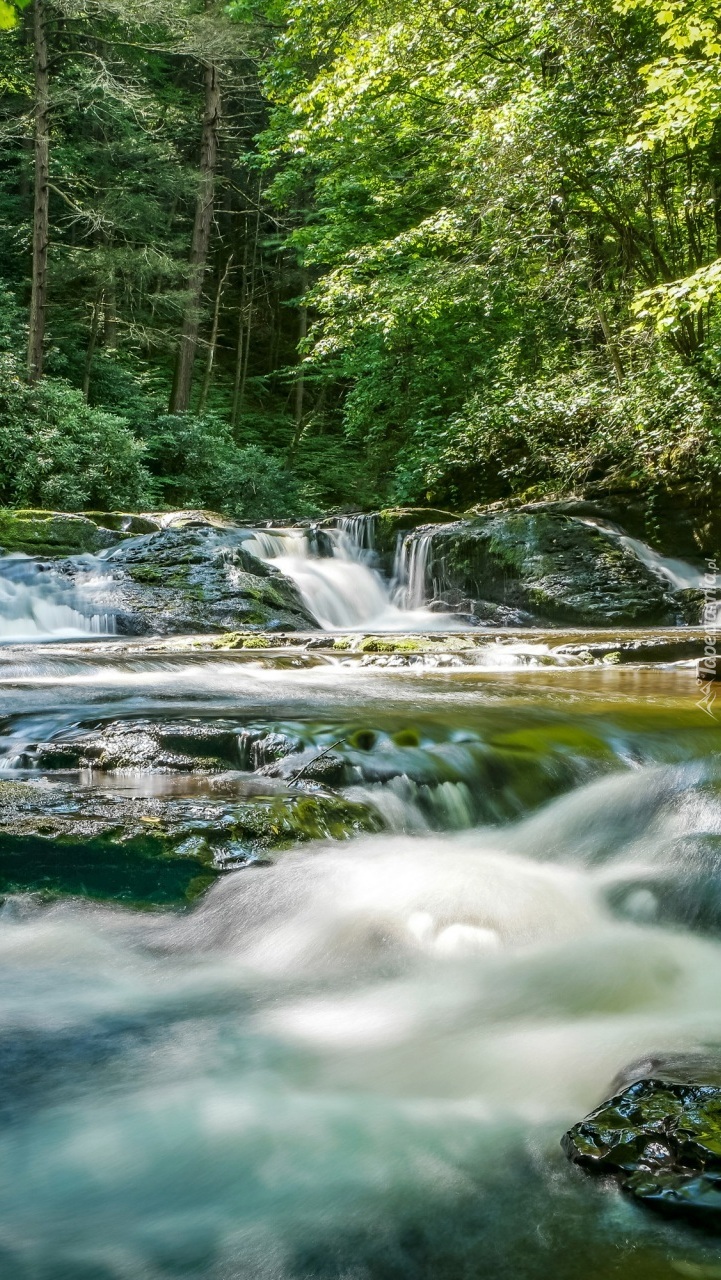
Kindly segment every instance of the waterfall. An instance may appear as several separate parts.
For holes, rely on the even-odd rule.
[[[433,536],[432,530],[416,536],[413,532],[404,536],[398,535],[394,567],[395,593],[395,601],[401,609],[410,610],[420,608],[427,602],[427,582],[430,564],[430,555]]]
[[[91,612],[83,597],[83,582],[69,578],[46,564],[23,555],[0,556],[0,643],[106,635],[115,633],[114,615]],[[101,564],[93,557],[86,557],[85,581],[97,580]]]
[[[413,586],[408,590],[395,591],[375,567],[374,538],[374,516],[340,517],[337,527],[323,529],[332,550],[332,555],[313,556],[311,531],[297,528],[253,530],[243,544],[245,550],[272,564],[296,584],[308,608],[324,630],[347,629],[406,631],[415,628],[425,630],[447,630],[450,623],[458,630],[459,620],[421,608],[425,599],[424,584],[432,534],[421,536],[422,550],[409,552],[409,570]]]
[[[674,591],[681,591],[690,589],[703,590],[705,586],[705,577],[704,572],[687,562],[677,558],[665,557],[644,542],[627,534],[617,525],[596,517],[574,517],[582,523],[595,528],[611,537],[638,559],[652,572],[669,584]],[[716,602],[715,609],[718,621],[721,614],[721,602]]]
[[[378,516],[374,514],[357,514],[357,515],[337,517],[337,528],[347,539],[351,547],[356,549],[356,558],[362,559],[370,556],[374,556],[376,548],[376,540],[375,535]]]

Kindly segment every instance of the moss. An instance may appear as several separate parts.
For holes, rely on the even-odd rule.
[[[432,641],[427,641],[418,637],[408,637],[400,638],[380,636],[364,636],[357,645],[358,651],[365,653],[381,653],[385,654],[402,653],[418,653],[430,651],[433,646]]]
[[[336,651],[349,651],[352,647],[352,640],[348,637],[338,637],[333,641],[332,648]]]
[[[82,516],[46,511],[1,509],[0,514],[0,546],[7,552],[18,552],[44,558],[60,557],[97,552],[121,540],[125,535],[121,533],[113,533]]]
[[[570,1159],[592,1172],[617,1174],[624,1189],[640,1201],[666,1212],[680,1213],[716,1229],[721,1225],[721,1089],[715,1084],[678,1083],[656,1078],[637,1079],[630,1087],[603,1104],[563,1136],[561,1145]]]

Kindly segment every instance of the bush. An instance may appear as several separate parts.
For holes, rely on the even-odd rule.
[[[484,395],[473,396],[440,434],[417,441],[406,467],[399,468],[398,483],[404,497],[424,497],[450,502],[487,501],[512,495],[539,496],[548,491],[570,492],[591,481],[630,483],[641,490],[685,480],[701,481],[717,469],[719,445],[716,408],[709,384],[692,369],[669,366],[636,374],[621,387],[590,370],[575,370],[541,382],[498,385]]]
[[[307,513],[295,480],[279,460],[256,445],[241,447],[236,444],[229,427],[213,415],[198,417],[188,414],[160,416],[147,436],[147,458],[155,479],[156,489],[164,505],[180,507],[208,507],[238,519],[286,518]]]
[[[124,418],[87,406],[80,392],[61,380],[45,379],[31,387],[23,383],[12,355],[0,352],[0,503],[12,506],[34,506],[67,510],[130,508],[144,505],[150,498],[149,476],[142,462],[143,446],[135,440]]]

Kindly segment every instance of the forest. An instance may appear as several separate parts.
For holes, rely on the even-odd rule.
[[[713,504],[721,454],[721,329],[717,310],[721,282],[721,20],[714,0],[232,0],[35,0],[0,3],[0,223],[0,504],[71,511],[198,506],[246,519],[301,517],[395,503],[458,510],[500,499],[579,493],[591,486],[638,490],[652,502],[691,486],[698,502]]]

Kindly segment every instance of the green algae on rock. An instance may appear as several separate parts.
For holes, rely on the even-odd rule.
[[[710,1084],[683,1083],[661,1079],[643,1077],[603,1104],[564,1135],[561,1145],[569,1158],[588,1170],[619,1175],[622,1188],[647,1205],[671,1213],[683,1214],[710,1226],[721,1228],[721,1086]]]
[[[95,520],[81,515],[39,510],[15,510],[1,509],[0,514],[0,547],[7,553],[17,553],[44,558],[59,558],[85,554],[95,554],[114,545],[127,535],[120,531],[100,526]]]
[[[230,778],[224,799],[212,794],[172,798],[132,796],[69,785],[5,782],[0,785],[0,894],[36,892],[115,900],[129,905],[162,906],[182,905],[197,896],[223,871],[231,870],[272,850],[315,839],[346,839],[363,832],[376,832],[383,826],[378,816],[364,805],[323,793],[275,794],[272,783],[251,798],[233,798]]]
[[[207,525],[199,527],[169,528],[121,544],[106,563],[113,580],[98,587],[97,606],[115,615],[118,632],[128,635],[224,632],[245,628],[308,630],[318,625],[305,606],[295,585],[275,568],[244,550],[242,533],[232,539]],[[86,598],[91,596],[93,588],[86,588]]]
[[[596,626],[667,625],[675,621],[679,610],[661,579],[606,533],[575,519],[545,512],[508,511],[417,531],[415,536],[432,535],[428,573],[439,597],[451,590],[473,601],[487,602],[520,610],[548,623]]]

